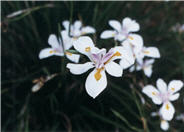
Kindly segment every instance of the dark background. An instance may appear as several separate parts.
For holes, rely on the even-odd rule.
[[[89,2],[38,2],[34,1],[30,2],[19,2],[3,1],[1,4],[1,94],[2,104],[1,117],[2,131],[21,131],[25,132],[32,131],[114,131],[127,131],[160,131],[160,122],[159,117],[151,117],[149,113],[158,110],[159,106],[154,105],[149,98],[141,93],[140,83],[156,85],[154,84],[159,77],[164,79],[167,83],[174,79],[184,80],[184,33],[174,32],[170,29],[177,23],[184,24],[184,2]],[[67,63],[70,61],[65,58],[53,56],[39,61],[38,55],[41,49],[48,47],[48,36],[51,34],[58,34],[58,30],[59,24],[63,30],[61,22],[65,20],[75,21],[79,19],[82,20],[83,24],[93,26],[97,31],[95,35],[90,35],[100,48],[104,47],[110,49],[114,44],[113,39],[101,40],[99,37],[101,32],[111,28],[108,24],[108,20],[113,19],[120,21],[127,16],[137,21],[140,25],[140,31],[138,32],[144,39],[145,46],[154,46],[159,48],[161,54],[161,58],[156,60],[153,69],[153,74],[151,78],[146,78],[142,72],[129,73],[126,69],[122,78],[115,78],[108,75],[108,87],[96,99],[92,99],[86,92],[84,86],[86,78],[89,72],[78,76],[73,75],[65,68]],[[61,73],[48,82],[37,93],[32,93],[31,89],[33,85],[32,80],[44,76],[49,75],[55,73]],[[180,99],[173,103],[176,109],[175,116],[183,112],[183,102],[184,92],[182,89]],[[174,120],[170,122],[170,131],[184,131],[183,122]],[[31,9],[22,14],[8,19],[7,15],[19,10],[27,9]],[[147,101],[144,106],[140,100],[140,94]]]

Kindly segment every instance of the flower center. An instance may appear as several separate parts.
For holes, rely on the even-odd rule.
[[[167,102],[169,99],[169,95],[171,95],[167,92],[168,93],[161,93],[160,96],[163,102]]]
[[[121,56],[122,55],[118,52],[115,53],[110,56],[107,56],[107,59],[105,55],[104,59],[103,57],[101,58],[100,59],[98,63],[99,64],[96,64],[97,71],[96,72],[94,76],[97,82],[98,81],[101,79],[102,75],[101,76],[101,71],[104,70],[104,65],[105,65],[111,61],[113,57],[117,56]],[[105,62],[103,61],[106,60]]]

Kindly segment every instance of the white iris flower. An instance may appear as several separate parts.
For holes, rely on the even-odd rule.
[[[112,48],[107,52],[106,53],[106,49],[99,49],[95,47],[93,41],[88,37],[81,37],[75,41],[74,40],[74,45],[73,43],[75,49],[82,54],[86,55],[89,59],[90,61],[83,64],[73,64],[71,63],[67,64],[67,66],[72,74],[79,75],[88,71],[89,69],[94,68],[94,69],[88,76],[85,85],[87,93],[92,97],[95,98],[106,88],[107,84],[107,79],[105,71],[111,75],[117,77],[121,77],[123,73],[123,71],[122,67],[118,64],[114,62],[114,60],[119,59],[125,59],[128,61],[131,59],[129,55],[125,49],[121,46],[115,47],[116,48]]]
[[[174,101],[178,99],[180,94],[175,92],[178,92],[183,86],[183,82],[179,80],[173,80],[169,83],[168,88],[165,82],[161,79],[158,79],[156,83],[158,89],[157,90],[154,86],[150,85],[145,86],[142,91],[144,93],[151,98],[154,103],[159,105],[162,104],[163,104],[159,112],[164,120],[170,121],[173,118],[175,111],[174,107],[170,101]]]
[[[136,46],[138,45],[141,46],[143,45],[143,41],[141,36],[137,34],[131,32],[135,32],[139,31],[140,27],[138,23],[134,20],[133,20],[130,18],[127,17],[123,19],[122,24],[119,22],[115,20],[111,20],[110,19],[109,24],[114,30],[106,30],[103,32],[102,33],[100,37],[103,39],[114,38],[114,39],[119,41],[121,42],[126,40],[132,44]]]
[[[63,25],[65,29],[64,31],[65,31],[70,34],[71,38],[74,40],[75,40],[79,37],[83,35],[90,34],[92,34],[96,32],[96,31],[93,27],[89,26],[82,26],[82,22],[78,20],[73,23],[75,24],[71,24],[71,26],[69,21],[66,20],[62,22]],[[69,25],[70,26],[70,30],[69,27]]]
[[[71,39],[67,36],[66,32],[62,32],[61,35],[62,35],[63,43],[62,42],[60,38],[59,37],[59,41],[56,36],[57,35],[51,34],[49,37],[48,42],[51,47],[49,48],[42,49],[39,54],[39,58],[41,59],[49,57],[54,55],[59,56],[64,56],[64,54],[65,54],[67,58],[73,62],[78,63],[80,56],[80,55],[69,53],[71,52],[65,52],[65,50],[67,50],[71,48],[72,46],[71,42],[70,44]]]

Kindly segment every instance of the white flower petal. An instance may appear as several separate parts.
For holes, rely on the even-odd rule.
[[[69,26],[70,22],[66,20],[62,22],[62,24],[66,30],[69,30]]]
[[[123,73],[123,70],[120,65],[112,61],[110,62],[105,65],[105,69],[107,72],[109,74],[116,77],[121,77]]]
[[[159,78],[156,83],[157,87],[161,93],[166,93],[167,91],[167,85],[164,81],[164,80]]]
[[[124,18],[122,22],[123,26],[123,28],[124,28],[129,32],[134,32],[139,31],[140,27],[138,23],[134,20],[133,20],[128,17]]]
[[[129,51],[133,56],[133,47],[132,47],[130,42],[127,40],[123,41],[121,44],[127,51],[128,49],[128,53]]]
[[[134,65],[130,67],[129,72],[131,72],[135,71],[135,66]]]
[[[66,52],[66,57],[73,62],[78,63],[79,61],[80,55],[76,54],[74,54]]]
[[[179,93],[175,93],[177,94],[170,95],[169,99],[170,101],[174,101],[178,99],[180,95]]]
[[[76,64],[68,63],[66,67],[69,69],[72,74],[79,75],[86,72],[90,69],[94,67],[93,63],[91,62],[87,62],[83,64]]]
[[[152,73],[152,65],[148,65],[150,66],[146,66],[142,69],[144,70],[144,74],[148,77],[151,77]]]
[[[73,38],[69,37],[68,35],[68,31],[64,30],[65,31],[61,31],[62,40],[63,40],[64,49],[67,50],[71,48],[73,44]]]
[[[80,29],[82,25],[81,21],[78,20],[74,22],[74,28],[76,29]]]
[[[48,42],[50,46],[51,45],[52,48],[58,48],[60,45],[57,39],[56,35],[52,34],[49,36]]]
[[[96,80],[95,75],[97,72],[97,71],[95,68],[88,76],[85,84],[86,90],[89,95],[94,98],[95,98],[106,88],[107,84],[107,80],[106,75],[104,70],[103,69],[100,73],[101,77],[99,80]]]
[[[82,37],[80,37],[75,41],[73,43],[74,48],[79,52],[83,54],[88,56],[90,52],[94,47],[94,44],[90,37],[84,36]]]
[[[82,31],[82,35],[86,34],[95,33],[96,31],[93,27],[89,26],[85,26],[87,27],[84,27],[80,30]]]
[[[61,56],[65,56],[64,55],[63,53],[57,53],[53,50],[55,49],[50,48],[46,48],[42,50],[41,50],[39,54],[39,58],[41,59],[46,58],[53,55]]]
[[[150,57],[156,58],[160,58],[160,54],[158,48],[154,47],[147,47],[149,48],[145,48],[143,51],[144,55]]]
[[[105,30],[107,31],[103,31],[100,36],[100,38],[105,39],[114,37],[116,34],[116,32],[112,30]]]
[[[160,110],[160,114],[161,114],[163,119],[168,121],[172,120],[175,112],[174,106],[169,102],[165,102],[162,106]]]
[[[168,121],[164,120],[161,120],[161,122],[160,126],[162,130],[167,131],[169,129],[169,125]]]
[[[116,36],[115,34],[115,40],[122,41],[126,38],[126,36],[120,33],[119,32]]]
[[[146,61],[145,59],[145,64],[146,66],[151,65],[156,61],[153,59],[147,59]]]
[[[109,23],[109,25],[117,31],[120,32],[121,30],[121,26],[120,22],[119,22],[115,20],[110,20]]]
[[[183,82],[179,80],[173,80],[169,83],[168,87],[168,91],[173,94],[174,93],[175,93],[180,90],[183,86]]]
[[[133,56],[132,52],[124,47],[120,46],[116,46],[114,49],[114,51],[118,51],[121,55],[120,57],[115,57],[117,58],[121,58],[121,59],[120,63],[121,67],[125,69],[129,67],[135,63],[135,58]]]
[[[152,100],[155,104],[159,104],[158,105],[162,103],[162,101],[159,95],[159,91],[153,86],[152,85],[149,85],[145,86],[142,90],[142,92],[152,99]]]
[[[143,45],[143,39],[140,35],[136,34],[129,34],[128,39],[128,40],[131,44],[135,46],[135,48],[139,49],[138,50],[142,49]]]

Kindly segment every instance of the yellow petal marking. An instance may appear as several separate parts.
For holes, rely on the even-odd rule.
[[[65,52],[66,55],[72,56],[72,53],[68,52]]]
[[[49,51],[50,54],[54,53],[53,52],[53,50]]]
[[[155,96],[157,94],[155,92],[151,92],[153,93],[151,94]]]
[[[149,54],[151,52],[147,51],[142,51],[146,54]]]
[[[171,88],[172,91],[175,91],[175,88]]]
[[[130,36],[127,37],[131,40],[134,40],[134,38]]]
[[[166,104],[166,110],[169,110],[170,109],[169,104]]]
[[[115,34],[115,33],[113,33],[112,35],[114,38]]]
[[[98,81],[100,80],[102,76],[100,72],[105,68],[101,68],[97,69],[97,70],[94,76],[97,82]]]
[[[85,50],[87,52],[88,52],[92,49],[90,47],[86,47]]]

